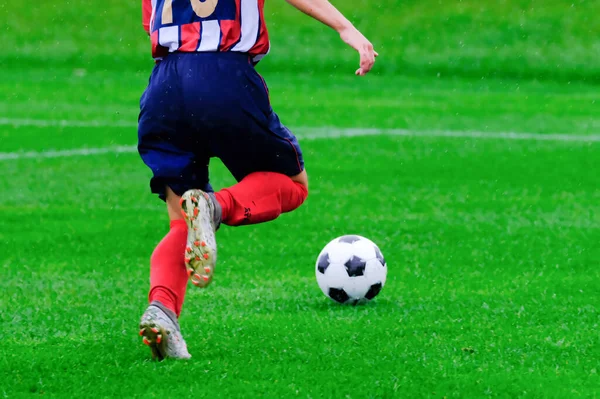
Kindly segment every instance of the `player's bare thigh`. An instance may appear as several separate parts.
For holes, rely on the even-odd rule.
[[[169,218],[171,221],[183,219],[183,216],[181,210],[180,199],[181,197],[172,191],[171,187],[166,186],[166,201]]]
[[[171,220],[178,220],[183,219],[181,211],[180,200],[181,197],[172,191],[170,187],[166,186],[166,201],[169,218]],[[303,185],[308,189],[308,176],[305,169],[300,174],[289,177],[294,181],[299,183]]]

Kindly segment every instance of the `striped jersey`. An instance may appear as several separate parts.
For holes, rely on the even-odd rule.
[[[151,37],[153,58],[159,59],[171,52],[225,52],[230,51],[248,53],[256,63],[269,52],[270,44],[264,17],[264,0],[142,0],[142,16],[144,28]]]

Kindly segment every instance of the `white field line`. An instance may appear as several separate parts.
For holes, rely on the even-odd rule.
[[[0,126],[24,127],[28,126],[39,127],[97,127],[99,128],[104,127],[136,127],[137,123],[133,120],[121,121],[98,121],[91,120],[87,121],[69,120],[54,120],[32,119],[26,119],[0,118]]]
[[[0,152],[0,161],[24,159],[43,158],[57,158],[77,156],[85,156],[106,154],[129,153],[137,152],[136,146],[108,146],[110,147],[90,148],[83,148],[64,150],[33,151],[19,152]]]
[[[517,132],[492,132],[470,131],[415,131],[403,129],[383,129],[361,128],[297,128],[292,130],[297,133],[298,138],[303,139],[312,139],[335,138],[366,136],[376,136],[380,135],[412,137],[455,138],[482,139],[515,140],[549,141],[572,142],[600,142],[600,134],[580,135],[558,134],[544,134]]]
[[[302,127],[293,129],[299,140],[334,139],[349,137],[376,136],[392,136],[415,137],[482,139],[511,140],[550,141],[561,142],[576,142],[583,143],[600,142],[600,134],[580,135],[556,134],[546,134],[507,132],[450,131],[416,131],[401,129],[344,128],[333,128],[323,127],[317,128]],[[104,154],[134,153],[138,150],[135,145],[127,146],[114,146],[94,148],[83,148],[63,150],[0,152],[0,161],[39,158],[57,158],[77,156],[86,156]],[[47,127],[122,127],[133,128],[137,126],[135,122],[121,121],[88,121],[20,119],[0,118],[0,125],[8,125],[16,127],[26,126]]]

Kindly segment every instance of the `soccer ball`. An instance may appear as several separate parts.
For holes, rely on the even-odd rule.
[[[387,266],[383,256],[377,245],[368,239],[357,235],[346,235],[334,239],[325,246],[317,258],[315,269],[318,284],[324,294],[333,300],[340,303],[356,304],[369,301],[379,294],[385,283],[387,274]]]

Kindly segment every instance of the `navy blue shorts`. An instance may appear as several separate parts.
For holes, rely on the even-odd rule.
[[[138,131],[138,150],[144,162],[154,173],[150,184],[152,192],[165,199],[165,187],[169,186],[176,194],[181,195],[189,189],[201,189],[211,191],[208,168],[210,158],[219,157],[238,182],[252,172],[267,171],[280,173],[290,176],[299,174],[304,168],[302,153],[296,138],[280,121],[270,105],[268,90],[264,81],[254,68],[246,54],[229,52],[225,53],[172,53],[154,67],[147,88],[141,98]]]

